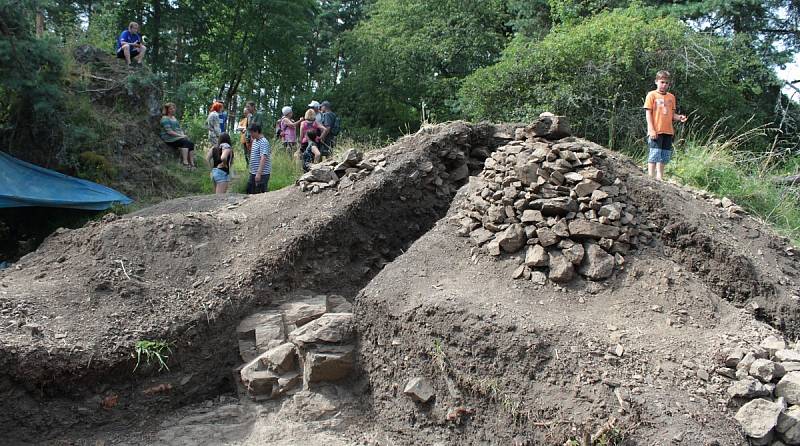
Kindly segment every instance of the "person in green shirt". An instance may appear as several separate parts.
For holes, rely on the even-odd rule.
[[[195,168],[194,153],[195,144],[187,137],[181,128],[177,118],[175,118],[176,107],[174,103],[169,102],[164,104],[162,110],[163,115],[160,121],[162,129],[160,135],[161,139],[169,146],[180,150],[182,163],[186,168]]]
[[[248,101],[245,106],[245,116],[247,120],[245,128],[246,144],[246,155],[249,160],[249,154],[252,147],[252,139],[249,130],[251,126],[255,124],[263,128],[264,120],[263,113],[258,111],[257,112],[255,101]]]

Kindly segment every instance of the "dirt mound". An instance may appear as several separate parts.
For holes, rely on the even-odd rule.
[[[91,223],[82,229],[56,231],[37,251],[22,258],[12,269],[0,272],[0,340],[0,363],[6,388],[16,396],[5,400],[0,411],[0,424],[44,430],[77,423],[82,414],[60,409],[78,403],[98,421],[113,419],[121,410],[133,417],[138,409],[175,406],[233,389],[230,371],[239,364],[235,328],[243,317],[300,287],[322,294],[339,294],[351,298],[369,279],[445,214],[454,193],[464,183],[448,181],[448,170],[465,164],[464,146],[494,146],[491,126],[474,127],[459,123],[401,140],[385,150],[386,169],[336,194],[331,191],[309,197],[293,188],[258,196],[188,198],[162,204],[138,214]],[[134,375],[133,349],[138,340],[166,340],[171,344],[170,372],[160,376],[173,387],[169,396],[147,397],[141,394],[155,368],[139,368]],[[35,415],[27,407],[36,407],[43,394],[51,410],[47,417]],[[108,413],[94,399],[109,396],[120,402]],[[436,167],[420,177],[418,164],[429,163]]]
[[[77,230],[60,230],[0,277],[0,425],[14,439],[40,442],[44,438],[81,441],[109,434],[127,444],[190,441],[219,428],[221,444],[257,442],[241,424],[234,428],[224,414],[245,411],[244,402],[231,409],[235,369],[241,365],[237,328],[245,317],[292,300],[301,288],[315,295],[339,295],[355,303],[356,367],[363,372],[326,394],[303,391],[282,404],[304,421],[312,410],[341,443],[395,444],[444,443],[564,444],[567,439],[583,440],[585,433],[609,444],[627,438],[630,444],[740,444],[742,440],[727,395],[729,379],[713,371],[726,360],[722,350],[738,343],[756,343],[775,331],[755,316],[795,337],[800,329],[795,279],[799,268],[791,250],[758,222],[718,206],[702,194],[645,178],[630,160],[599,148],[596,168],[628,189],[626,202],[652,230],[605,281],[596,282],[579,277],[559,283],[509,279],[526,259],[523,251],[492,256],[477,250],[467,238],[458,236],[458,211],[468,203],[467,174],[479,174],[491,154],[511,141],[516,127],[455,123],[427,128],[367,157],[385,164],[365,175],[358,166],[351,184],[305,192],[296,187],[258,196],[196,197],[167,202],[133,215],[96,222]],[[157,362],[135,367],[134,346],[141,340],[163,340],[169,345],[168,370],[159,371]],[[197,408],[166,411],[209,398],[209,422],[192,415]],[[171,429],[145,421],[167,416],[187,427]],[[546,143],[592,145],[577,138]],[[250,415],[232,418],[250,424]]]
[[[590,436],[597,444],[743,444],[745,440],[733,418],[739,403],[726,393],[732,379],[715,373],[731,343],[756,343],[772,329],[756,321],[754,315],[794,336],[800,328],[797,318],[797,261],[786,252],[787,240],[775,237],[757,221],[717,206],[700,193],[648,179],[630,160],[603,150],[599,167],[609,178],[620,178],[628,191],[628,202],[653,229],[654,239],[631,253],[606,282],[592,282],[579,277],[562,284],[511,279],[529,259],[525,251],[500,254],[472,248],[475,241],[459,237],[476,219],[465,221],[462,209],[473,209],[481,187],[467,187],[455,198],[448,219],[444,219],[376,277],[356,298],[360,360],[372,387],[369,402],[381,426],[394,433],[392,441],[402,444],[437,441],[446,444],[582,444]],[[419,376],[427,379],[436,391],[430,403],[419,403],[397,391]],[[569,139],[541,144],[575,144],[593,146],[587,141]]]

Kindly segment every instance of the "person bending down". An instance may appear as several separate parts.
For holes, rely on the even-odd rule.
[[[231,145],[231,139],[228,133],[222,133],[219,137],[219,143],[212,148],[209,157],[209,161],[212,167],[211,176],[214,186],[216,194],[226,194],[231,179],[230,175],[230,171],[233,160],[233,153]]]
[[[307,138],[307,142],[303,152],[303,169],[306,173],[310,168],[312,161],[315,163],[319,162],[321,154],[318,141],[319,134],[316,129],[310,129],[306,134]]]

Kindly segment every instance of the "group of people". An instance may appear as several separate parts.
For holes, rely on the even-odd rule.
[[[282,107],[282,117],[276,122],[276,136],[281,138],[286,151],[301,161],[304,170],[308,170],[310,164],[319,162],[322,157],[330,157],[333,153],[337,137],[341,130],[341,124],[338,116],[333,112],[331,103],[327,100],[321,103],[312,100],[303,116],[295,122],[292,108],[288,106]]]
[[[301,119],[294,120],[292,108],[288,106],[283,107],[281,118],[275,123],[275,136],[282,141],[284,149],[308,170],[311,163],[332,155],[341,126],[338,116],[333,111],[329,101],[312,101]],[[265,125],[264,114],[257,110],[255,102],[250,101],[245,104],[243,117],[238,123],[236,130],[240,132],[240,142],[249,167],[247,194],[267,192],[271,168],[272,148],[264,132]],[[226,194],[231,179],[234,156],[231,136],[226,131],[228,118],[223,101],[214,100],[206,120],[210,148],[205,158],[212,167],[211,176],[216,194]],[[175,116],[176,106],[172,102],[163,104],[161,123],[161,139],[170,146],[179,150],[182,164],[189,169],[196,169],[194,152],[195,144],[186,135]]]

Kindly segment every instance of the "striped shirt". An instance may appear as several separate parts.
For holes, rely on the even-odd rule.
[[[249,165],[249,172],[254,175],[257,174],[260,159],[262,155],[266,157],[261,175],[266,175],[271,174],[271,148],[267,139],[263,135],[260,139],[253,141],[251,151]]]

